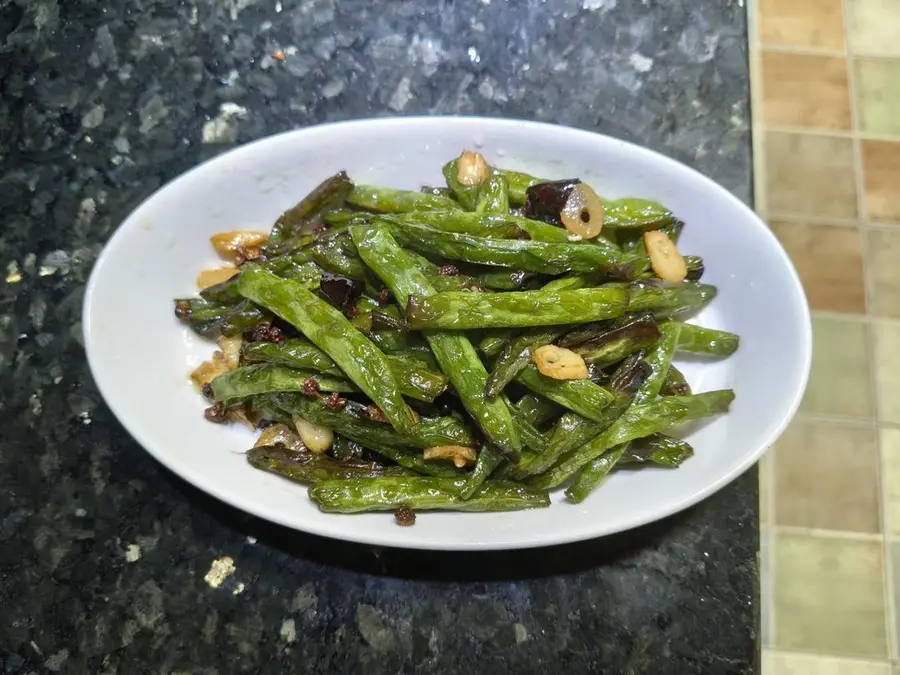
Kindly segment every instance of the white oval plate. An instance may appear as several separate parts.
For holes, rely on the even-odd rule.
[[[213,496],[260,517],[314,534],[377,545],[438,549],[498,549],[559,544],[618,532],[670,515],[712,494],[752,466],[783,431],[800,402],[810,367],[811,335],[808,307],[794,267],[770,231],[745,205],[717,184],[678,162],[621,140],[564,127],[499,119],[430,117],[366,120],[322,126],[281,134],[236,149],[195,168],[150,196],[119,228],[100,255],[87,287],[83,320],[86,350],[93,375],[106,402],[133,437],[164,465]],[[569,504],[558,491],[548,509],[507,513],[422,513],[413,528],[397,527],[391,514],[323,515],[308,500],[305,488],[250,467],[241,453],[253,443],[248,430],[211,424],[203,419],[204,402],[189,382],[188,373],[211,354],[213,346],[181,325],[173,315],[173,298],[195,294],[195,276],[200,269],[221,264],[209,243],[210,235],[228,229],[268,229],[279,214],[329,174],[345,169],[356,182],[415,189],[424,184],[442,184],[441,165],[465,148],[478,148],[491,163],[549,178],[582,177],[606,197],[636,196],[662,201],[687,223],[679,247],[706,260],[705,281],[719,286],[719,296],[695,321],[741,334],[741,348],[728,360],[678,362],[696,392],[733,387],[737,397],[730,413],[693,431],[689,437],[696,455],[677,470],[650,469],[616,473],[582,505]]]

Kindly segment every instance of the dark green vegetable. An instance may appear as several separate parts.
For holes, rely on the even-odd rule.
[[[526,421],[536,428],[539,428],[551,419],[557,416],[561,413],[561,409],[559,405],[550,400],[534,394],[529,393],[522,396],[516,405],[518,417]]]
[[[662,434],[654,434],[652,436],[634,441],[630,444],[619,461],[619,466],[623,468],[633,468],[647,464],[668,468],[676,468],[693,455],[693,449],[690,444],[682,440]]]
[[[739,336],[730,332],[703,327],[691,324],[682,324],[677,345],[677,351],[701,355],[728,356],[737,351],[739,344]]]
[[[716,297],[717,291],[715,286],[692,282],[685,282],[675,285],[664,284],[652,281],[641,281],[630,285],[630,296],[627,312],[641,312],[652,311],[657,318],[672,318],[699,311],[707,305]]]
[[[507,180],[500,174],[496,172],[492,172],[488,179],[480,188],[476,201],[475,210],[478,213],[497,214],[507,214],[509,211],[509,197]]]
[[[362,461],[366,457],[367,451],[365,447],[352,440],[336,434],[332,446],[327,453],[339,461]]]
[[[618,420],[631,404],[632,396],[617,393],[612,403],[605,408],[603,419],[598,421],[592,420],[571,412],[563,414],[551,431],[546,450],[541,454],[521,463],[514,474],[518,478],[540,474],[548,470],[564,455],[577,449],[594,438]]]
[[[263,269],[248,270],[241,275],[240,291],[245,297],[269,309],[294,326],[335,361],[349,379],[371,398],[398,431],[410,433],[417,424],[414,415],[403,399],[398,384],[383,353],[371,341],[354,329],[348,320],[339,312],[297,283],[281,279]]]
[[[485,335],[480,341],[478,347],[487,358],[492,359],[501,353],[506,345],[517,333],[514,329],[495,329],[487,330]]]
[[[412,329],[460,330],[487,327],[525,327],[580,323],[616,317],[622,314],[628,303],[628,289],[619,286],[549,292],[542,290],[499,293],[474,293],[456,292],[438,293],[430,296],[410,295],[406,309],[407,322]]]
[[[604,202],[604,227],[615,231],[630,230],[648,231],[658,229],[672,222],[674,218],[671,212],[659,203],[650,200],[630,198],[622,199]]]
[[[629,447],[630,443],[624,443],[608,450],[588,463],[582,468],[574,482],[566,489],[565,494],[572,503],[580,503],[601,483],[620,460]]]
[[[380,213],[406,213],[414,211],[443,210],[454,210],[459,209],[459,204],[452,199],[444,196],[413,191],[398,190],[367,185],[358,185],[348,194],[346,202],[353,206],[365,210]]]
[[[312,370],[338,376],[342,375],[342,371],[327,354],[306,340],[297,338],[286,340],[282,343],[258,342],[247,343],[243,348],[243,357],[246,363],[275,363],[303,370]]]
[[[530,390],[555,402],[564,407],[590,419],[601,421],[605,420],[604,410],[614,399],[613,394],[590,380],[556,380],[540,374],[534,365],[529,365],[519,374],[517,381]]]
[[[552,343],[558,335],[558,331],[541,329],[527,331],[516,337],[506,345],[494,364],[485,389],[485,396],[489,399],[493,399],[526,367],[530,364],[534,349],[540,346]]]
[[[476,272],[473,277],[478,286],[484,289],[508,291],[513,291],[522,289],[526,282],[534,276],[531,273],[506,269],[498,269],[496,270]]]
[[[338,481],[323,481],[309,488],[309,497],[322,511],[337,513],[353,513],[367,511],[390,510],[405,507],[414,510],[501,511],[547,507],[550,503],[549,496],[544,492],[532,490],[518,484],[505,482],[488,482],[479,487],[467,500],[459,494],[466,487],[466,478],[454,480],[412,477],[384,477],[376,479],[358,479]]]
[[[633,440],[659,432],[690,420],[727,412],[734,395],[731,390],[722,390],[686,397],[665,397],[644,405],[630,407],[615,423],[584,445],[565,456],[550,470],[529,480],[528,484],[538,488],[551,488],[559,485],[569,479],[585,465],[611,448]]]
[[[571,348],[587,362],[601,368],[605,368],[618,362],[632,354],[652,347],[660,337],[660,330],[652,314],[647,313],[627,316],[618,321],[606,324],[606,329],[596,326],[599,331],[588,338],[589,332],[585,331],[575,335],[577,329],[566,335],[559,343],[568,342],[584,337],[588,339]]]
[[[636,279],[649,268],[649,260],[610,251],[602,246],[537,242],[529,240],[494,239],[450,232],[443,232],[436,229],[408,223],[391,222],[390,228],[399,243],[424,253],[438,255],[455,260],[506,267],[546,274],[561,274],[569,272],[594,272],[615,279]]]
[[[493,169],[507,180],[510,204],[514,206],[524,206],[526,199],[527,189],[537,183],[546,182],[544,179],[537,178],[526,173],[501,169]]]
[[[328,243],[316,243],[309,247],[309,254],[312,260],[322,269],[332,274],[364,282],[370,281],[362,262],[352,249],[348,247],[340,240],[333,240]]]
[[[657,397],[664,381],[674,355],[682,325],[675,322],[666,322],[660,327],[661,336],[654,348],[648,351],[644,360],[650,367],[650,373],[645,380],[635,395],[634,406],[649,403]]]
[[[245,360],[250,363],[257,362],[277,363],[299,369],[306,369],[341,376],[343,372],[326,353],[305,340],[299,339],[292,339],[280,344],[261,342],[251,343],[245,346],[243,352]],[[406,356],[385,354],[386,358],[403,394],[418,400],[431,401],[446,390],[449,380],[440,373],[427,370],[421,363]]]
[[[528,421],[519,415],[507,398],[507,404],[514,412],[513,416],[514,424],[518,435],[522,440],[524,447],[533,452],[540,454],[546,449],[547,443],[547,437],[539,431]]]
[[[466,481],[460,492],[460,496],[464,499],[469,499],[482,485],[494,471],[503,461],[503,456],[501,452],[489,445],[485,445],[480,450],[476,464],[472,471],[466,479]]]
[[[316,372],[299,370],[275,364],[258,364],[241,367],[221,374],[212,380],[211,385],[215,400],[220,402],[229,403],[245,399],[252,396],[282,392],[302,392],[308,380],[314,381],[319,390],[332,392],[355,392],[359,389],[351,382],[343,378]]]
[[[457,417],[422,418],[410,434],[400,433],[387,424],[365,418],[365,407],[356,414],[356,408],[348,404],[344,408],[332,409],[322,397],[285,393],[274,397],[275,405],[293,415],[297,415],[315,424],[326,426],[338,433],[366,447],[377,449],[383,446],[414,447],[421,449],[446,445],[459,445],[471,447],[475,444],[471,432]]]
[[[669,367],[678,340],[681,324],[670,322],[661,325],[661,336],[655,347],[647,353],[643,360],[649,371],[635,393],[632,406],[638,406],[648,403],[657,397]],[[599,486],[630,446],[628,441],[611,449],[590,461],[582,468],[573,484],[567,489],[566,494],[570,501],[578,503],[584,500],[592,490]]]
[[[442,370],[449,378],[465,408],[478,424],[488,439],[505,452],[516,457],[522,446],[513,423],[511,412],[502,400],[487,401],[483,395],[488,375],[473,346],[464,335],[437,331],[426,331],[425,336]],[[430,295],[435,291],[426,278],[415,266],[412,260],[397,244],[386,229],[378,226],[354,226],[351,232],[360,254],[369,266],[387,285],[399,302],[405,302],[411,294]]]
[[[682,396],[691,395],[692,391],[690,386],[686,379],[679,369],[671,364],[667,373],[660,392],[664,396],[668,396],[677,395]]]
[[[325,455],[318,455],[310,452],[302,453],[295,453],[288,450],[282,445],[253,447],[247,454],[247,460],[255,468],[274,473],[294,482],[305,484],[312,484],[327,480],[344,480],[354,478],[377,478],[385,476],[415,476],[413,472],[398,466],[385,466],[370,462],[341,460]]]
[[[442,172],[448,187],[453,197],[465,211],[474,211],[477,202],[479,190],[479,186],[466,186],[459,182],[458,177],[458,159],[454,159],[446,164],[442,167]]]
[[[268,257],[296,248],[306,241],[303,237],[316,226],[321,224],[324,216],[328,211],[341,207],[354,185],[344,171],[325,180],[300,202],[280,216],[274,225],[267,242],[263,247],[263,253]]]
[[[238,335],[256,326],[267,319],[268,315],[252,303],[245,300],[234,304],[220,304],[194,298],[175,300],[175,313],[178,318],[189,325],[195,332],[204,337],[214,338],[220,335],[231,336]]]

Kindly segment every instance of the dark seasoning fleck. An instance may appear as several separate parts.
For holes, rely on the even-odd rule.
[[[232,146],[277,132],[332,120],[399,114],[478,114],[556,122],[599,131],[647,145],[697,168],[749,201],[750,185],[745,9],[737,2],[651,3],[572,0],[457,0],[439,3],[314,0],[127,0],[98,7],[83,0],[36,0],[0,5],[0,207],[3,214],[0,260],[7,283],[0,284],[0,379],[6,424],[0,449],[0,672],[130,673],[136,664],[153,673],[219,673],[544,673],[548,663],[564,663],[568,672],[729,675],[758,672],[757,492],[755,471],[682,515],[635,533],[559,549],[487,554],[427,553],[356,546],[284,530],[232,509],[174,477],[129,437],[105,406],[88,372],[80,337],[84,284],[98,253],[119,222],[150,193],[182,172]],[[429,524],[424,513],[408,536]],[[335,394],[327,399],[334,408],[347,403]]]

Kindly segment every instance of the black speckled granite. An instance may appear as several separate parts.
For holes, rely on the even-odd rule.
[[[700,169],[748,200],[750,179],[744,9],[735,2],[626,0],[368,0],[0,0],[0,275],[0,411],[0,670],[4,673],[543,673],[748,673],[757,672],[757,494],[755,471],[685,514],[626,535],[555,549],[488,555],[447,555],[372,549],[309,537],[251,519],[196,492],[158,466],[115,422],[91,382],[80,343],[83,284],[100,247],[128,211],[162,183],[228,146],[292,127],[368,115],[427,113],[476,113],[547,120],[592,129],[645,143]],[[236,569],[219,586],[209,572],[227,555]],[[283,49],[284,62],[269,55]]]

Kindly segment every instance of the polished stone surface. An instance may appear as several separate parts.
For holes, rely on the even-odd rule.
[[[128,212],[155,189],[195,164],[235,144],[298,126],[370,115],[472,113],[544,120],[597,130],[648,145],[700,169],[746,200],[751,196],[745,10],[736,2],[667,3],[606,0],[470,0],[366,2],[359,0],[128,0],[101,4],[85,0],[0,0],[0,308],[0,673],[541,673],[557,667],[571,673],[757,673],[757,487],[755,470],[685,514],[626,535],[565,547],[514,553],[449,555],[374,549],[309,537],[254,520],[206,497],[162,469],[119,426],[97,394],[83,356],[80,319],[84,282],[103,243]]]

